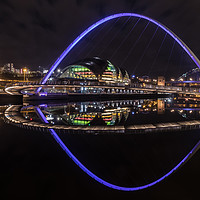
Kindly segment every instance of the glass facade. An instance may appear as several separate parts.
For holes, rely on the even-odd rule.
[[[91,121],[95,118],[96,114],[97,113],[84,113],[86,114],[81,114],[71,115],[68,117],[68,121],[70,125],[78,125],[76,126],[82,125],[86,125],[90,124]]]
[[[104,72],[103,71],[102,78],[100,79],[107,81],[116,81],[117,79],[117,73],[116,69],[113,64],[108,61],[108,65]]]
[[[128,71],[123,70],[123,71],[113,65],[110,61],[106,60],[102,60],[99,58],[93,58],[91,59],[87,59],[76,64],[70,65],[68,66],[63,70],[59,76],[59,78],[69,78],[74,79],[93,80],[97,80],[102,82],[128,85],[130,82],[129,76],[127,72]]]
[[[125,74],[123,78],[123,84],[124,82],[127,86],[130,82],[130,79],[127,71],[125,71]]]
[[[84,66],[78,65],[73,65],[69,66],[61,75],[60,78],[69,78],[82,79],[97,80],[97,77],[96,76],[91,70]]]

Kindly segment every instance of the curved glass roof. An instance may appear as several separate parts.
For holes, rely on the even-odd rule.
[[[102,58],[96,57],[92,57],[94,58],[89,58],[83,59],[73,63],[70,65],[64,68],[60,74],[59,73],[58,78],[72,78],[83,79],[104,80],[106,81],[113,80],[117,82],[123,82],[124,79],[129,79],[129,76],[126,70],[115,67],[110,61],[101,59]]]

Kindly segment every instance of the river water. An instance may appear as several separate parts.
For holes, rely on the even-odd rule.
[[[171,99],[145,100],[134,100],[91,102],[36,102],[22,105],[15,103],[1,105],[0,136],[0,156],[1,160],[0,181],[1,185],[0,192],[1,199],[25,198],[30,199],[43,199],[78,198],[102,198],[106,199],[115,198],[130,199],[128,198],[173,199],[177,198],[186,199],[194,199],[198,193],[198,181],[200,177],[200,154],[198,150],[200,137],[198,126],[185,126],[181,125],[181,129],[170,125],[176,123],[182,124],[196,120],[198,122],[200,114],[198,102],[182,102]],[[128,188],[135,191],[122,191]],[[152,127],[145,129],[140,126]]]

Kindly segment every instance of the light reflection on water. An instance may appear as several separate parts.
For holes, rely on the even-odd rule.
[[[144,132],[138,131],[137,134],[124,135],[129,129],[128,133],[135,133],[133,129],[128,128],[143,124],[161,124],[190,121],[199,119],[199,111],[198,107],[190,109],[186,107],[182,108],[175,102],[168,99],[160,99],[158,100],[137,100],[117,101],[95,102],[62,103],[60,102],[35,105],[15,106],[8,108],[5,113],[6,121],[24,128],[32,128],[32,130],[46,131],[48,130],[60,146],[77,165],[90,176],[99,182],[109,187],[120,190],[134,190],[143,189],[159,182],[175,171],[181,166],[187,162],[199,148],[199,138],[196,134],[193,141],[189,134],[191,127],[189,124],[189,129],[177,129],[171,133],[171,129],[166,129],[164,134],[160,129],[155,133],[152,131],[147,134],[139,134]],[[96,134],[89,134],[98,132],[95,127],[115,127],[112,133],[124,133],[122,134],[107,134],[96,136]],[[80,127],[78,131],[73,131],[73,133],[79,133],[87,127],[93,127],[92,131],[87,131],[88,134],[72,134],[65,134],[65,128],[62,127]],[[125,127],[125,131],[120,132],[117,127]],[[195,130],[192,126],[193,132],[199,127],[195,124]],[[101,129],[101,133],[106,133],[106,129]],[[10,116],[15,121],[9,121]],[[67,131],[72,133],[72,128]],[[30,122],[27,125],[26,121]]]
[[[186,119],[198,119],[199,115],[199,108],[194,108],[178,107],[181,105],[169,99],[148,100],[135,100],[115,101],[93,102],[62,103],[44,104],[40,104],[39,106],[44,113],[48,122],[54,124],[58,124],[80,126],[94,126],[101,125],[103,126],[122,125],[143,124],[152,122],[153,123],[182,121]],[[21,113],[23,117],[32,121],[36,121],[40,120],[37,115],[34,111],[34,106],[29,105],[22,108]],[[143,120],[149,117],[149,121]],[[151,118],[152,115],[155,118]],[[163,118],[160,121],[159,118]]]

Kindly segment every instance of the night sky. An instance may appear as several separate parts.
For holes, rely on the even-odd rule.
[[[30,0],[26,1],[22,0],[0,0],[0,66],[3,66],[5,63],[12,62],[18,67],[27,66],[35,70],[38,66],[42,66],[48,68],[62,52],[79,34],[96,21],[111,14],[122,12],[133,12],[145,15],[153,18],[161,22],[172,30],[192,49],[198,58],[200,54],[200,40],[199,36],[200,30],[200,14],[199,16],[200,1],[196,0],[174,0],[172,1],[166,0],[94,0]]]

